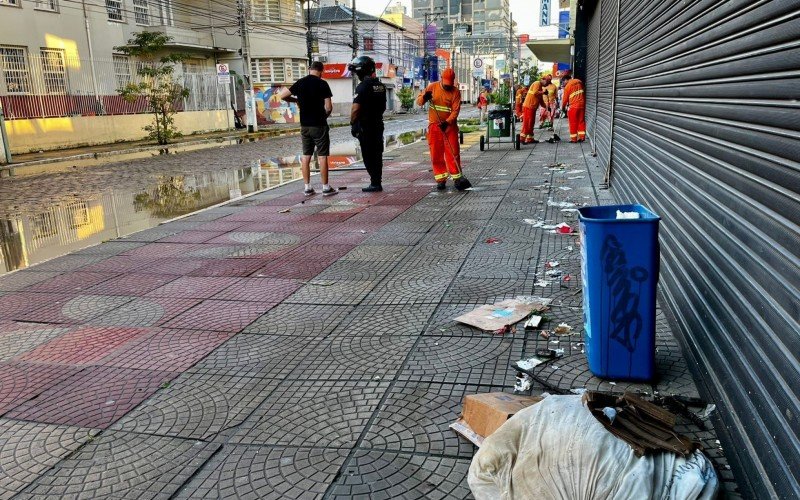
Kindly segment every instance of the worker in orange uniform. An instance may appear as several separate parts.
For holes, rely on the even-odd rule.
[[[585,93],[582,81],[568,74],[564,76],[567,81],[563,91],[562,110],[569,106],[568,113],[568,117],[570,133],[570,143],[584,142],[586,133],[585,114]]]
[[[523,103],[528,91],[528,87],[524,85],[518,85],[518,87],[515,96],[515,114],[518,119],[522,121],[523,115]]]
[[[427,136],[435,180],[439,191],[446,189],[446,182],[449,175],[452,179],[457,190],[463,190],[470,187],[469,181],[462,176],[461,167],[459,139],[459,131],[457,121],[460,110],[461,94],[455,83],[455,73],[452,68],[448,68],[443,71],[441,81],[430,83],[417,99],[417,104],[421,106],[429,102],[428,114],[429,124]]]
[[[546,75],[542,78],[543,102],[542,114],[540,119],[541,123],[541,128],[544,128],[552,130],[554,116],[557,105],[556,101],[558,88],[553,84],[551,75]]]
[[[542,102],[542,85],[541,81],[535,81],[530,87],[523,103],[523,122],[522,131],[520,135],[520,142],[523,144],[529,144],[539,142],[534,137],[533,133],[536,115],[538,109]]]

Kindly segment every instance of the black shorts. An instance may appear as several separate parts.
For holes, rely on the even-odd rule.
[[[329,156],[330,150],[329,126],[301,126],[302,148],[302,154],[306,156],[314,155],[315,146],[318,156]]]

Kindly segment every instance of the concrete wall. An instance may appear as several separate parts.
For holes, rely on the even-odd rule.
[[[125,115],[34,119],[6,121],[5,125],[12,154],[19,154],[34,151],[102,144],[125,141],[142,140],[146,134],[141,128],[151,123],[152,116],[147,114],[139,115]],[[227,129],[233,127],[234,120],[231,110],[180,112],[175,115],[175,125],[185,136],[193,133]]]

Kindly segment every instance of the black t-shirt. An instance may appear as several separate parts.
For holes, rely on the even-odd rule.
[[[300,110],[300,122],[302,126],[325,126],[327,123],[327,115],[324,106],[324,102],[326,98],[332,97],[332,93],[328,83],[319,77],[314,75],[307,75],[294,83],[289,89],[292,95],[296,96]]]
[[[360,104],[359,122],[363,126],[371,126],[382,125],[382,116],[386,108],[386,87],[377,78],[371,77],[362,81],[357,87],[353,102]]]

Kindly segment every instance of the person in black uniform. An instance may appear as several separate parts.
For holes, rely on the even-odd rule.
[[[386,87],[374,75],[376,68],[375,62],[369,56],[361,56],[354,59],[348,66],[349,71],[358,75],[360,83],[357,87],[352,106],[350,119],[352,135],[359,140],[364,163],[370,177],[370,185],[361,190],[365,192],[382,192],[382,169],[383,137],[384,128],[383,119],[383,114],[386,108]]]

